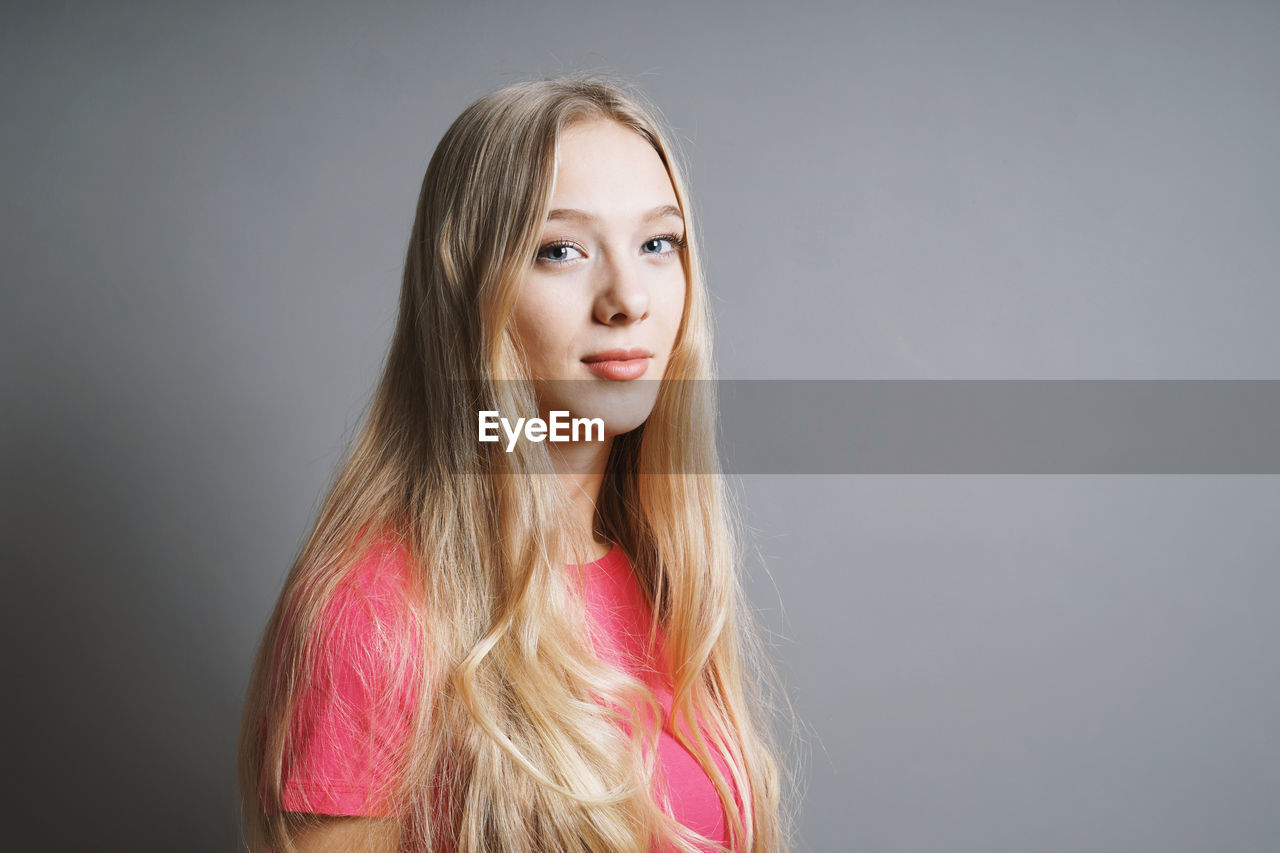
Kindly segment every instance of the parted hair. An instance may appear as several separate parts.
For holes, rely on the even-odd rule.
[[[380,626],[376,652],[358,660],[393,673],[412,667],[413,711],[379,807],[404,850],[533,853],[549,851],[647,851],[661,843],[688,852],[707,841],[674,821],[650,782],[655,766],[657,701],[647,685],[597,658],[588,643],[583,603],[566,582],[566,556],[591,547],[568,533],[569,499],[544,443],[521,442],[512,453],[475,440],[476,410],[537,412],[534,386],[509,320],[551,204],[561,133],[576,122],[615,121],[648,140],[665,164],[685,219],[685,304],[665,378],[646,423],[614,438],[595,511],[595,531],[626,551],[663,637],[672,672],[672,718],[698,724],[670,729],[710,776],[723,805],[733,850],[769,853],[790,850],[789,767],[782,760],[774,717],[785,703],[741,587],[742,517],[717,465],[711,320],[691,202],[671,132],[652,103],[633,85],[598,73],[511,84],[472,103],[449,127],[430,160],[421,189],[405,262],[396,325],[379,383],[288,574],[261,643],[245,699],[238,760],[245,843],[255,853],[293,850],[296,833],[315,817],[286,810],[283,779],[297,745],[290,732],[305,686],[322,677],[323,615],[372,543],[391,540],[405,557],[404,619]],[[404,683],[384,671],[362,678],[371,687]],[[719,751],[732,778],[724,778],[711,755]]]

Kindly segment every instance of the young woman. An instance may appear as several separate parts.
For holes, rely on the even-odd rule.
[[[393,341],[372,406],[286,582],[265,634],[245,705],[238,767],[250,850],[591,851],[726,850],[774,853],[788,848],[782,774],[758,686],[766,669],[738,583],[739,522],[717,469],[710,320],[687,189],[659,114],[638,92],[596,75],[510,85],[470,105],[448,130],[428,165],[412,230]],[[556,411],[599,423],[570,442],[509,428],[519,417],[552,420]],[[481,441],[483,412],[507,420],[496,441]]]

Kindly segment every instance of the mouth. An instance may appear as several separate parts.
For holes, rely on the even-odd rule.
[[[607,350],[587,356],[581,359],[592,373],[602,378],[617,381],[625,381],[639,378],[647,371],[652,354],[649,350],[641,348]]]

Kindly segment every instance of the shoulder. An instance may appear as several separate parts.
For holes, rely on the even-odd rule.
[[[408,556],[404,548],[392,540],[383,538],[363,552],[338,582],[322,612],[316,630],[316,639],[329,656],[374,662],[371,658],[389,662],[389,654],[406,652],[416,647],[417,633],[415,627],[412,577]]]
[[[410,593],[412,576],[403,550],[383,543],[362,553],[337,582],[311,626],[310,664],[298,689],[282,765],[282,809],[288,811],[341,815],[373,815],[386,813],[385,800],[399,775],[420,696],[422,651]]]
[[[372,617],[392,617],[404,610],[410,603],[411,589],[411,571],[408,555],[402,546],[390,539],[380,539],[363,552],[339,582],[334,594],[334,602],[343,607],[357,607]]]

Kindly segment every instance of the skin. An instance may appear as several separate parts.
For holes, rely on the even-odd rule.
[[[399,835],[398,824],[388,819],[323,815],[314,815],[312,824],[292,838],[300,853],[374,853],[393,853],[398,849]]]
[[[554,409],[570,411],[572,417],[601,417],[606,425],[604,442],[549,443],[558,472],[574,497],[574,527],[598,547],[587,559],[598,559],[608,552],[608,544],[595,539],[591,531],[604,468],[614,436],[636,429],[650,414],[674,344],[683,311],[686,283],[680,242],[685,234],[675,190],[656,150],[637,132],[611,120],[594,120],[569,126],[561,135],[557,179],[539,250],[520,287],[513,317],[513,333],[524,349],[537,386],[542,417]],[[599,378],[588,369],[582,357],[608,349],[642,347],[653,352],[647,372],[640,379],[621,381]]]

